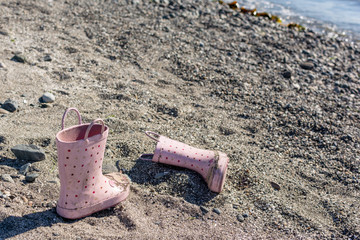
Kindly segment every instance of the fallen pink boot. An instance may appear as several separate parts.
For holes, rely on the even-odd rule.
[[[218,193],[222,191],[225,180],[229,160],[226,154],[218,151],[206,150],[195,148],[180,142],[168,138],[152,132],[147,131],[145,135],[158,142],[155,151],[153,155],[145,154],[139,158],[143,160],[151,160],[147,157],[152,157],[152,161],[172,165],[183,167],[193,170],[201,174],[211,191]]]
[[[62,130],[56,134],[56,138],[58,157],[58,163],[60,182],[61,186],[60,191],[60,195],[57,206],[57,213],[64,218],[73,219],[81,218],[104,209],[111,207],[126,199],[129,193],[130,181],[126,176],[120,173],[112,173],[104,176],[102,173],[102,166],[106,142],[109,130],[101,119],[96,119],[90,124],[82,124],[80,114],[76,108],[70,108],[65,111],[62,120]],[[64,123],[67,113],[72,110],[78,114],[79,125],[64,129]],[[99,122],[102,124],[95,124]]]

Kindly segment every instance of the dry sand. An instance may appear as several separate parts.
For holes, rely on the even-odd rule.
[[[0,181],[0,239],[247,239],[360,239],[360,152],[359,148],[360,124],[360,52],[359,45],[336,39],[330,39],[309,30],[299,32],[264,19],[242,14],[216,2],[179,0],[129,1],[0,0],[0,102],[11,99],[20,103],[17,112],[0,115],[0,174],[10,174],[15,183]],[[55,210],[59,189],[55,135],[60,129],[62,113],[69,107],[78,107],[86,123],[101,117],[110,128],[104,167],[105,172],[122,170],[132,179],[130,198],[118,206],[75,221],[66,220],[56,214]],[[227,153],[230,158],[228,175],[223,192],[219,194],[211,193],[199,174],[188,170],[139,160],[140,155],[154,151],[155,144],[143,134],[145,130],[150,130],[199,148],[220,150]],[[16,158],[9,149],[18,144],[35,144],[46,150],[46,160],[33,163],[34,171],[40,175],[33,183],[26,183],[18,168],[27,162]],[[38,99],[47,91],[53,93],[57,99],[51,104],[41,104]],[[10,61],[15,54],[25,57],[25,63]],[[65,124],[69,126],[76,123],[73,113]]]

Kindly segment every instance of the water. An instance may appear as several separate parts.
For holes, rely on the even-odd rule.
[[[266,12],[277,15],[282,19],[283,23],[295,22],[313,30],[318,32],[322,32],[333,37],[342,37],[351,40],[360,41],[360,0],[278,0],[238,0],[239,7],[243,6],[246,8],[256,8],[258,12]],[[233,2],[230,0],[226,1],[229,2]]]

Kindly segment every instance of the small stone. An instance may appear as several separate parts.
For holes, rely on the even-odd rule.
[[[282,73],[283,77],[287,79],[291,78],[291,72],[286,70],[287,71],[285,71]]]
[[[220,215],[221,214],[221,210],[217,208],[214,208],[213,211],[214,212]]]
[[[7,36],[9,35],[7,31],[3,29],[0,29],[0,35]]]
[[[31,161],[40,161],[45,159],[45,153],[43,149],[35,145],[30,144],[30,145],[19,144],[19,145],[14,146],[11,150],[17,158],[17,159]]]
[[[156,174],[154,178],[157,179],[161,178],[167,175],[168,174],[170,173],[168,172],[164,172]]]
[[[293,86],[296,90],[299,90],[300,89],[300,85],[296,83],[294,83]]]
[[[28,206],[31,206],[29,207],[33,206],[33,201],[29,201],[28,204]]]
[[[12,112],[16,111],[18,107],[18,103],[16,101],[9,99],[7,100],[2,104],[2,108],[10,112]]]
[[[0,68],[5,68],[5,65],[4,64],[0,62]]]
[[[0,192],[0,198],[7,198],[8,196],[4,193],[1,191]]]
[[[26,61],[25,57],[23,55],[19,54],[15,54],[11,59],[12,61],[21,63],[25,63]]]
[[[8,111],[4,109],[0,108],[0,114],[9,114],[9,111]]]
[[[51,208],[56,207],[56,203],[52,202],[50,202],[46,204],[46,207],[50,207]]]
[[[50,108],[53,106],[51,104],[45,103],[41,103],[40,107],[43,108]]]
[[[249,217],[248,216],[247,212],[246,214],[245,212],[242,216],[245,218]]]
[[[35,179],[40,175],[36,173],[31,173],[33,174],[27,174],[25,178],[26,181],[30,183],[35,181]]]
[[[209,209],[203,206],[200,206],[200,210],[205,214],[209,212]]]
[[[55,101],[55,96],[51,93],[47,92],[43,94],[41,98],[41,99],[43,103],[51,103]]]
[[[48,181],[49,183],[54,184],[59,187],[60,187],[60,182],[56,179]]]
[[[50,55],[48,54],[44,56],[43,59],[45,61],[52,61],[52,59]]]
[[[2,180],[6,182],[14,183],[14,181],[10,175],[8,174],[2,174],[1,177]]]
[[[300,62],[300,67],[303,69],[308,70],[312,70],[314,68],[314,64],[310,62],[302,62],[301,64]]]
[[[280,189],[280,185],[274,182],[270,181],[270,185],[276,190],[279,191]]]
[[[302,50],[302,53],[306,55],[310,55],[310,52],[306,50]]]
[[[31,167],[31,163],[27,163],[27,164],[22,165],[20,168],[19,172],[24,175],[25,175],[30,171]]]
[[[237,219],[239,222],[243,222],[245,219],[242,215],[238,214],[240,215],[237,215]]]
[[[21,196],[21,198],[24,203],[28,203],[28,200],[25,196]]]

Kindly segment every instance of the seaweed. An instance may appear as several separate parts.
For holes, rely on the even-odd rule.
[[[290,23],[286,25],[281,23],[283,22],[281,20],[277,15],[273,15],[269,13],[265,12],[257,12],[257,10],[256,8],[252,9],[248,9],[244,7],[239,7],[239,5],[236,0],[230,3],[223,3],[225,2],[221,0],[217,1],[221,4],[226,4],[232,9],[236,11],[238,11],[245,14],[249,14],[253,16],[259,17],[263,17],[287,27],[292,29],[296,29],[299,31],[304,31],[305,29],[306,28],[301,25],[296,23]]]

